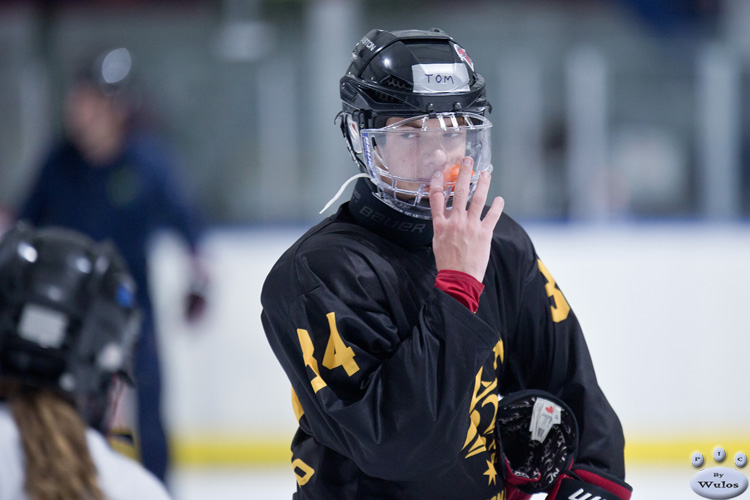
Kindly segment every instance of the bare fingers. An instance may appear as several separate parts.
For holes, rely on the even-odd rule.
[[[469,199],[470,185],[473,163],[473,159],[470,157],[465,157],[460,168],[459,173],[454,190],[453,199],[453,207],[465,210]]]
[[[494,199],[482,222],[483,225],[491,229],[494,229],[502,214],[504,207],[504,199],[499,196],[494,198]]]
[[[469,209],[469,216],[476,218],[480,218],[487,199],[491,178],[491,174],[487,171],[480,172],[480,174],[471,202]]]
[[[442,172],[439,171],[434,173],[430,183],[430,192],[429,196],[430,204],[430,208],[433,220],[439,220],[444,218],[445,214],[445,198],[443,190],[444,188],[444,182]]]

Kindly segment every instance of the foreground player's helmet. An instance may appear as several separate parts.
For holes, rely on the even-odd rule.
[[[492,170],[490,144],[490,122],[484,116],[491,108],[486,99],[484,78],[476,72],[467,52],[442,30],[433,29],[428,31],[415,30],[390,32],[381,30],[373,30],[363,37],[353,49],[351,65],[340,81],[340,94],[342,101],[341,126],[352,156],[376,188],[376,196],[395,209],[415,217],[430,218],[429,197],[430,178],[437,171],[443,172],[449,205],[459,166],[468,157],[473,166],[471,189],[472,194],[480,172]]]
[[[117,376],[127,374],[133,347],[139,331],[140,315],[135,302],[135,284],[119,254],[110,243],[98,244],[77,232],[59,228],[36,229],[20,222],[0,239],[0,377],[22,381],[26,385],[50,388],[69,398],[87,424],[101,429],[107,417],[109,392]]]

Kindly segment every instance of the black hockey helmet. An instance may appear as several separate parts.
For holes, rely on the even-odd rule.
[[[343,105],[342,111],[353,115],[360,128],[377,128],[384,124],[377,119],[381,116],[411,116],[433,113],[464,111],[482,115],[491,108],[486,98],[484,77],[474,71],[474,66],[466,51],[442,30],[434,28],[426,31],[420,30],[393,31],[372,30],[357,43],[352,53],[352,60],[346,74],[340,79],[340,94]],[[447,78],[423,79],[415,76],[415,67],[438,64],[458,65],[466,69],[456,71]]]
[[[369,32],[354,47],[351,64],[340,82],[342,110],[339,114],[341,128],[350,153],[362,172],[368,175],[380,199],[397,210],[416,217],[431,218],[427,196],[429,182],[432,172],[426,173],[416,167],[409,173],[395,172],[377,145],[383,146],[385,139],[399,133],[396,127],[385,128],[387,118],[422,118],[421,122],[407,124],[430,132],[432,137],[442,133],[426,123],[428,118],[437,118],[443,131],[468,131],[466,155],[472,158],[475,174],[472,179],[472,192],[481,171],[491,169],[489,131],[491,124],[483,116],[492,109],[486,98],[484,78],[475,71],[473,62],[465,50],[443,31],[437,28],[428,30],[385,31],[377,29]],[[454,175],[446,174],[446,185],[454,182],[463,153],[456,161],[451,160],[445,169],[453,167]],[[414,157],[426,152],[413,150],[408,153]],[[452,192],[452,186],[447,186],[447,199]],[[406,122],[399,125],[403,131]]]
[[[97,243],[82,234],[63,228],[36,229],[20,221],[0,238],[0,376],[21,381],[25,385],[50,388],[67,397],[89,425],[102,429],[107,417],[109,392],[117,375],[128,375],[133,347],[140,329],[140,313],[135,300],[135,284],[117,250],[110,243]]]

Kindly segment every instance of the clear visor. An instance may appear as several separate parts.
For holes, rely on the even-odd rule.
[[[482,171],[492,171],[490,134],[491,124],[484,116],[470,113],[442,113],[431,116],[425,115],[405,119],[389,118],[385,127],[377,129],[365,129],[361,131],[365,161],[371,181],[379,188],[381,198],[399,210],[420,217],[429,218],[429,186],[434,173],[439,172],[443,175],[446,198],[450,207],[460,165],[468,158],[472,165],[471,194]]]

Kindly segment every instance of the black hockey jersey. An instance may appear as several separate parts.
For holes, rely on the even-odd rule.
[[[581,430],[578,461],[624,479],[623,434],[619,420],[600,389],[579,323],[558,286],[538,256],[525,230],[504,214],[496,227],[482,294],[476,314],[434,285],[437,272],[431,245],[431,222],[402,216],[374,198],[361,179],[350,202],[341,206],[337,213],[308,231],[279,259],[267,278],[262,293],[262,320],[268,341],[291,382],[293,406],[300,426],[293,440],[291,461],[298,483],[296,499],[394,499],[499,500],[504,497],[503,470],[495,428],[499,397],[526,388],[543,389],[563,399],[575,413]]]

